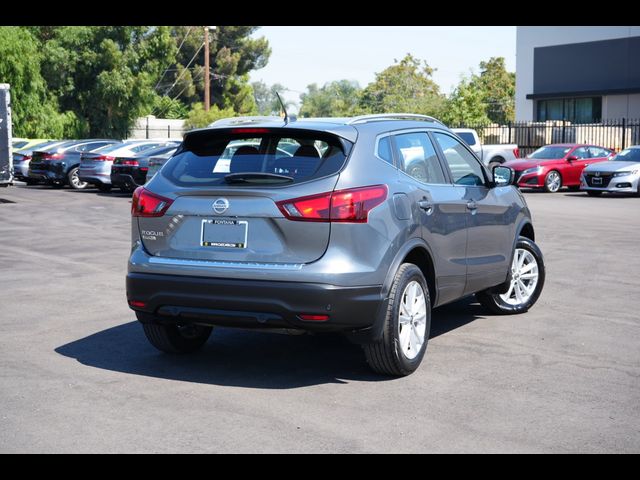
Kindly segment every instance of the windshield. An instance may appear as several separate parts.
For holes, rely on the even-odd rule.
[[[624,150],[620,152],[611,160],[615,161],[640,162],[640,148],[630,148]]]
[[[574,147],[566,146],[546,146],[540,148],[529,155],[527,158],[538,159],[562,159]]]
[[[345,159],[342,144],[335,136],[319,132],[307,132],[295,133],[290,130],[279,134],[277,130],[265,129],[250,135],[243,133],[241,128],[236,132],[203,132],[185,140],[179,153],[171,158],[161,173],[176,184],[185,186],[198,185],[203,186],[229,184],[229,180],[233,180],[232,184],[253,183],[270,183],[286,181],[296,183],[333,174],[341,168]]]

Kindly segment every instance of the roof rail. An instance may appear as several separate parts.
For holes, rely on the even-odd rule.
[[[208,126],[210,127],[216,126],[231,125],[236,125],[256,123],[267,122],[275,122],[289,123],[296,120],[295,116],[291,115],[288,122],[283,118],[278,116],[250,116],[232,117],[220,119],[215,121]]]
[[[373,114],[357,116],[350,119],[345,123],[348,125],[359,123],[365,123],[370,121],[393,120],[405,120],[426,121],[438,123],[444,126],[446,126],[443,122],[433,117],[419,114],[401,113],[389,113],[385,114]]]

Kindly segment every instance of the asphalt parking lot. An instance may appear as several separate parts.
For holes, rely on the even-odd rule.
[[[470,299],[435,310],[428,352],[420,369],[408,378],[390,379],[371,374],[358,347],[339,337],[296,336],[218,329],[201,353],[174,358],[160,354],[149,345],[125,302],[125,276],[130,232],[129,195],[18,186],[0,191],[0,452],[345,452],[640,452],[640,275],[640,198],[590,198],[581,193],[526,194],[547,266],[547,284],[537,305],[527,314],[515,317],[490,316]]]

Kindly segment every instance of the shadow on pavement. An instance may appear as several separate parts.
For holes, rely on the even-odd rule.
[[[214,385],[269,389],[288,389],[328,383],[340,384],[352,381],[388,381],[394,378],[377,375],[369,370],[361,348],[339,335],[307,335],[295,336],[258,331],[216,328],[206,346],[199,352],[189,355],[168,355],[158,352],[148,343],[140,325],[136,320],[91,335],[56,348],[56,352],[91,367],[131,374],[182,381]],[[471,305],[469,299],[435,310],[431,338],[439,336],[469,323],[478,317],[479,305]]]

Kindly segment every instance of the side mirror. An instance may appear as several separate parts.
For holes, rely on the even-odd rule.
[[[507,186],[512,184],[515,178],[515,172],[512,168],[503,166],[495,166],[492,171],[493,177],[493,187],[500,187]]]
[[[567,161],[572,162],[578,160],[578,157],[572,155],[572,156],[567,157]]]

